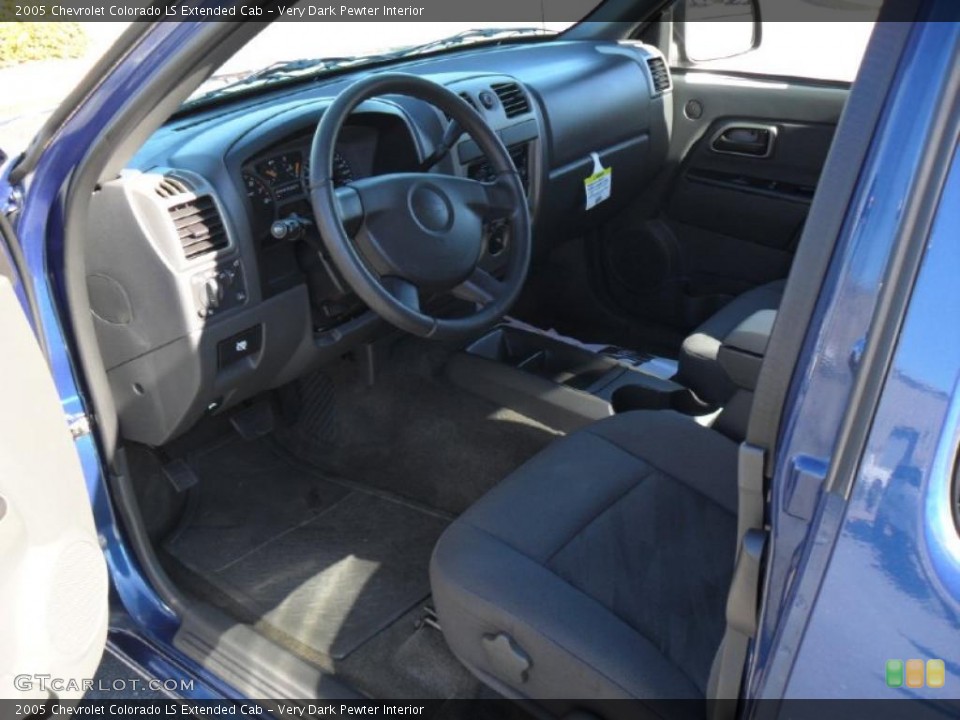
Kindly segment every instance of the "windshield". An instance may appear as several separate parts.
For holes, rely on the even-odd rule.
[[[207,99],[281,79],[319,73],[345,67],[357,67],[363,64],[434,52],[454,47],[526,37],[533,39],[555,35],[576,24],[572,21],[490,22],[288,22],[283,21],[270,24],[222,66],[189,97],[185,105],[201,104]],[[585,2],[584,15],[600,2]]]

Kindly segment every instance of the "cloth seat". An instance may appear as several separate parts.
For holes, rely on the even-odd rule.
[[[684,340],[680,351],[676,381],[688,387],[702,400],[718,407],[724,405],[735,393],[736,387],[718,363],[718,353],[724,338],[745,320],[758,311],[779,309],[786,282],[781,280],[759,286],[737,297],[704,322]]]
[[[433,596],[443,633],[454,654],[481,679],[508,696],[541,699],[704,699],[712,662],[725,628],[725,604],[735,556],[737,486],[737,444],[677,413],[640,411],[610,417],[553,443],[490,491],[449,527],[436,545],[430,568]]]

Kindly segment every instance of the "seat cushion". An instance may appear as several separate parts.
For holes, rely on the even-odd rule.
[[[759,310],[778,310],[784,291],[785,279],[757,287],[737,297],[698,327],[682,344],[676,380],[690,388],[704,401],[719,406],[725,404],[733,395],[736,388],[718,362],[718,353],[724,338],[748,318]]]
[[[734,560],[737,446],[724,437],[676,413],[640,411],[611,417],[552,444],[493,489],[450,526],[436,546],[430,567],[434,601],[447,642],[461,661],[499,691],[527,698],[704,698],[711,663],[724,629],[724,608]],[[517,655],[531,664],[524,673],[489,641],[501,635],[508,637]]]

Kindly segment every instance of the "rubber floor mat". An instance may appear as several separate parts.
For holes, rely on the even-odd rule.
[[[268,441],[244,442],[231,440],[190,461],[200,479],[186,520],[165,545],[168,552],[190,571],[196,590],[212,597],[228,598],[231,608],[249,622],[268,625],[272,631],[338,661],[429,596],[428,563],[433,546],[446,525],[444,518],[385,497],[347,488],[304,471],[276,454]]]

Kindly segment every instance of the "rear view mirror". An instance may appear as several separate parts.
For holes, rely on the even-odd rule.
[[[757,0],[681,0],[675,8],[674,15],[678,38],[678,45],[684,60],[694,63],[730,58],[749,52],[759,46],[761,38],[760,14]]]

